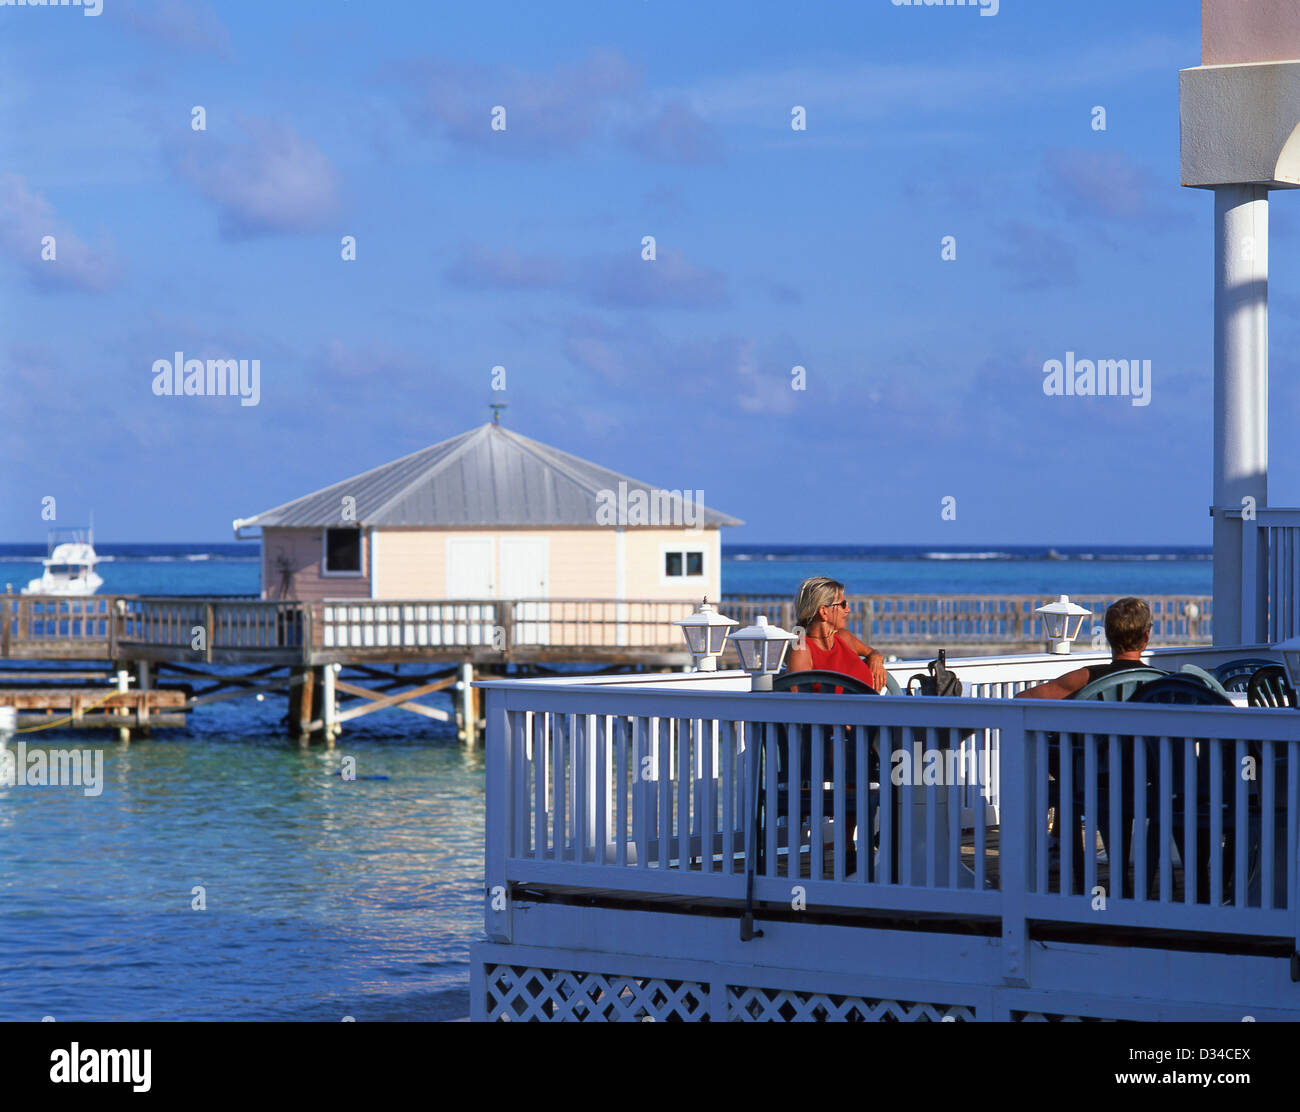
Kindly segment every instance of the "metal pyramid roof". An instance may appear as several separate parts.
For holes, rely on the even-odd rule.
[[[593,526],[605,523],[597,514],[626,483],[625,492],[663,495],[663,490],[584,460],[489,422],[469,431],[235,523],[235,529],[271,526],[320,526],[344,524],[344,497],[353,498],[356,524],[366,526]],[[702,506],[690,508],[702,526],[740,525],[740,520]],[[681,508],[681,498],[668,500]]]

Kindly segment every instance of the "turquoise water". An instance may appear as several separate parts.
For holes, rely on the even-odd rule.
[[[0,936],[5,939],[5,974],[0,980],[0,1019],[176,1020],[336,1020],[442,1019],[468,1015],[468,946],[482,925],[483,767],[481,752],[467,752],[453,740],[347,733],[334,753],[292,747],[271,729],[248,738],[175,730],[122,746],[100,733],[44,734],[41,744],[104,748],[104,789],[94,798],[75,788],[0,787],[0,831],[6,851],[0,866]],[[336,775],[345,754],[356,757],[357,781]],[[194,886],[203,886],[206,910],[193,910]]]
[[[468,946],[482,931],[484,765],[481,752],[467,752],[444,725],[406,714],[382,713],[348,724],[335,752],[300,748],[285,741],[283,696],[215,704],[191,716],[191,726],[121,745],[105,733],[48,731],[23,737],[33,745],[103,749],[105,784],[102,795],[87,798],[79,788],[0,787],[0,929],[5,959],[0,984],[0,1020],[130,1020],[161,1019],[368,1020],[453,1018],[468,1015]],[[806,574],[832,574],[860,593],[948,592],[1207,593],[1211,566],[1202,556],[1047,560],[1028,552],[1004,560],[926,558],[924,553],[870,555],[759,552],[724,560],[724,590],[735,593],[790,594]],[[100,567],[106,592],[255,593],[258,562],[173,548],[122,556]],[[40,567],[21,553],[0,551],[0,582],[25,583]],[[357,759],[356,782],[336,776],[347,756]],[[206,910],[193,910],[194,886],[203,886]]]

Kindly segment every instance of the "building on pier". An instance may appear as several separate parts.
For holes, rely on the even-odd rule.
[[[248,530],[260,529],[262,540],[262,593],[264,599],[516,599],[581,598],[670,600],[720,594],[720,529],[742,522],[702,505],[702,491],[655,487],[508,430],[495,421],[234,523],[236,538],[247,539]]]

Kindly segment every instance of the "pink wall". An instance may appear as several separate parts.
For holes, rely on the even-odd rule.
[[[326,598],[363,598],[371,595],[369,539],[368,531],[362,530],[362,576],[325,576],[321,574],[322,528],[268,528],[263,530],[263,567],[262,592],[264,598],[278,598],[281,579],[278,557],[286,557],[292,573],[290,597],[301,600],[318,600]]]
[[[1202,0],[1203,36],[1203,65],[1294,60],[1300,59],[1300,2],[1296,0]]]

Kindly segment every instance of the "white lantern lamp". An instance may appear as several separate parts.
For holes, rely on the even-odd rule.
[[[692,659],[693,670],[701,672],[717,670],[719,659],[724,652],[728,630],[739,623],[735,620],[720,614],[705,599],[691,615],[673,623],[682,628]]]
[[[766,616],[760,614],[753,625],[731,633],[728,639],[735,645],[743,669],[751,674],[753,691],[772,691],[772,676],[780,670],[783,659],[790,642],[797,640],[797,636],[778,627],[769,624]]]
[[[1057,601],[1036,608],[1035,613],[1041,615],[1048,635],[1049,643],[1049,651],[1055,654],[1070,654],[1071,644],[1078,637],[1084,618],[1092,616],[1090,610],[1070,602],[1067,595],[1061,594]]]
[[[1273,648],[1281,653],[1285,670],[1291,687],[1300,693],[1300,648],[1300,635],[1274,645]]]

